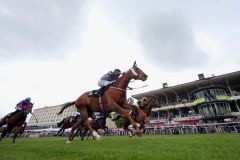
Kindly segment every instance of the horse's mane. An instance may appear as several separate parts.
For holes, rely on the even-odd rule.
[[[122,82],[122,79],[126,78],[126,77],[130,70],[127,71],[122,73],[121,76],[118,77],[111,85],[111,86],[115,87],[119,85],[120,82]],[[128,84],[130,80],[129,78],[129,81],[123,81],[125,82],[124,86],[125,84],[127,88],[127,84]]]

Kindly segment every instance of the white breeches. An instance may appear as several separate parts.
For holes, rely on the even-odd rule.
[[[99,80],[98,83],[99,86],[101,87],[110,85],[112,82],[104,80]]]

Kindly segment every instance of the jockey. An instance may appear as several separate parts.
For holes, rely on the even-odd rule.
[[[144,96],[143,98],[137,101],[138,106],[140,107],[144,107],[145,103],[147,100],[146,96],[145,98]]]
[[[104,113],[100,112],[95,112],[94,114],[93,121],[94,119],[94,123],[99,119],[103,117],[104,117]]]
[[[79,116],[81,115],[79,111],[77,111],[76,110],[75,115],[74,121],[76,121]]]
[[[80,115],[81,115],[79,111],[76,111],[74,117],[69,120],[69,122],[75,122]]]
[[[32,98],[28,97],[18,103],[15,107],[15,109],[20,111],[21,110],[25,108],[25,106],[26,108],[28,104],[31,103],[31,99]]]
[[[31,101],[31,99],[32,98],[28,97],[18,103],[17,104],[15,107],[16,110],[15,111],[8,114],[7,117],[10,117],[14,115],[19,111],[23,110],[24,108],[28,106],[29,103],[33,103]]]
[[[79,111],[76,111],[75,114],[76,117],[81,115]]]
[[[102,76],[98,82],[98,84],[101,88],[98,90],[96,94],[101,94],[107,86],[108,86],[116,80],[121,74],[121,70],[119,69],[115,69],[114,71],[110,71],[108,72],[103,76]]]
[[[110,71],[108,72],[103,76],[101,78],[98,82],[98,84],[100,87],[104,87],[109,85],[117,79],[121,74],[121,73],[120,69],[115,69],[114,71]]]
[[[130,104],[133,105],[134,104],[134,100],[133,97],[129,97],[127,100],[129,105]]]

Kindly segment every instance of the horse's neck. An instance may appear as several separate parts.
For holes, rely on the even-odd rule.
[[[20,110],[19,112],[15,114],[12,118],[13,118],[17,120],[22,117],[24,116],[24,110]]]
[[[143,109],[142,109],[144,113],[148,116],[149,116],[151,112],[152,106],[147,106]]]
[[[131,79],[131,77],[129,73],[128,72],[123,75],[113,83],[113,86],[116,87],[124,89],[126,89]]]
[[[32,107],[30,106],[27,107],[22,110],[24,112],[28,112],[29,113],[31,111]]]

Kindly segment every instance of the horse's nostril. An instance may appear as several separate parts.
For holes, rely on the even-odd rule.
[[[146,80],[148,76],[146,75],[144,75],[144,77]]]

